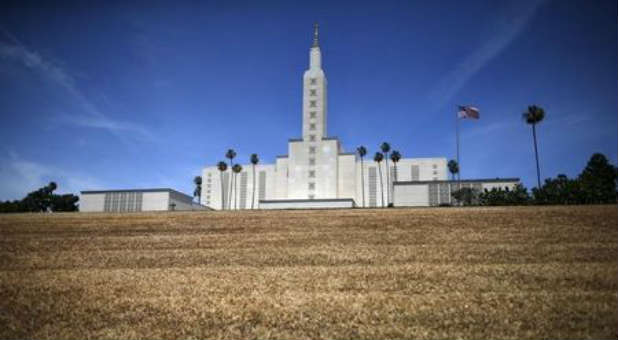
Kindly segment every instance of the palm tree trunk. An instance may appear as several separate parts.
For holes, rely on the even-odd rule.
[[[381,168],[381,164],[379,163],[378,162],[378,167],[380,178],[381,197],[381,202],[383,209],[384,207],[384,190],[382,174]]]
[[[540,171],[538,155],[537,144],[536,130],[535,128],[536,124],[532,124],[533,133],[534,145],[536,162],[537,178],[538,189],[540,190],[541,188],[540,175]]]
[[[232,190],[233,171],[232,168],[232,159],[230,159],[230,164],[229,168],[230,172],[229,187],[228,206],[228,210],[231,210],[231,206]]]
[[[253,175],[253,188],[252,203],[251,208],[253,211],[254,207],[255,195],[256,188],[255,183],[256,183],[255,174],[255,164],[252,165]]]
[[[223,178],[223,171],[220,171],[220,177],[221,195],[221,210],[225,210],[225,200]]]
[[[385,157],[386,163],[385,161],[386,180],[387,184],[386,189],[386,194],[387,206],[390,202],[390,194],[389,196],[390,188],[390,179],[389,181],[390,175],[389,176],[390,170],[388,166],[388,154],[387,152]]]
[[[363,157],[361,157],[361,173],[362,191],[362,206],[365,207],[365,202],[364,185],[364,168]]]

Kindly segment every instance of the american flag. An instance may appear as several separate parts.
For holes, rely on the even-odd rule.
[[[459,109],[457,113],[458,118],[459,118],[466,119],[464,118],[478,119],[480,118],[479,109],[475,107],[469,106],[459,106]]]

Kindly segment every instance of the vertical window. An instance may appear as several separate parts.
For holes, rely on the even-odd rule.
[[[313,123],[311,123],[310,126],[310,130],[315,130],[316,129],[316,125]]]
[[[314,111],[310,112],[310,118],[316,118],[316,113],[317,112]]]
[[[310,103],[310,107],[316,107],[317,105],[317,101],[313,100],[311,100]]]
[[[309,182],[308,185],[309,190],[314,190],[315,188],[315,183],[313,182]]]
[[[309,172],[309,176],[307,177],[311,178],[315,178],[315,170],[310,170]]]
[[[315,89],[311,89],[310,92],[310,96],[316,96],[317,94],[317,90]]]
[[[309,165],[315,165],[315,158],[309,158]]]
[[[316,140],[316,136],[314,135],[310,135],[309,138],[310,136],[310,141],[315,141]]]
[[[314,199],[315,195],[313,194],[309,194],[308,197],[310,200]]]
[[[312,85],[316,85],[317,83],[317,79],[315,78],[311,78],[310,80],[310,84]]]
[[[316,148],[317,147],[312,146],[310,147],[309,148],[309,153],[311,154],[315,154]]]

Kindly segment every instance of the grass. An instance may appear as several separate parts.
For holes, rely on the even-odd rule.
[[[345,210],[319,211],[271,211],[105,214],[20,214],[0,216],[0,338],[141,338],[329,338],[616,338],[618,334],[618,208],[611,206]]]

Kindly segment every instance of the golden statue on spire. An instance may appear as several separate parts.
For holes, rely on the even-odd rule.
[[[319,47],[318,40],[318,23],[314,23],[314,35],[312,47]]]

